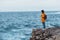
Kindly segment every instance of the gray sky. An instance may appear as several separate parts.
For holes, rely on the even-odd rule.
[[[47,10],[60,10],[60,0],[0,0],[0,11],[37,11],[42,9]]]

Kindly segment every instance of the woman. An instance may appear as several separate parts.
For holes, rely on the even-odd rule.
[[[41,10],[42,14],[41,15],[41,19],[43,26],[43,28],[47,28],[45,26],[45,22],[47,18],[46,14],[45,14],[44,10]]]

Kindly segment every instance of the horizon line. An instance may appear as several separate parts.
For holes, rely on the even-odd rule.
[[[0,11],[1,12],[40,12],[42,10],[38,11]],[[51,11],[55,11],[55,10],[49,10],[47,11],[46,9],[46,12]],[[56,12],[60,12],[60,11],[56,10],[56,11]]]

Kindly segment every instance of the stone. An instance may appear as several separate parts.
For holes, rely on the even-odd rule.
[[[56,40],[56,38],[59,39],[60,36],[57,36],[57,37],[54,35],[59,34],[60,30],[59,28],[47,28],[48,29],[42,30],[42,29],[34,29],[32,30],[32,37],[30,38],[30,40]],[[58,32],[57,30],[59,30]],[[57,31],[57,32],[56,32]]]

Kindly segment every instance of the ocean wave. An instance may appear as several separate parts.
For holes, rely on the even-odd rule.
[[[12,12],[14,13],[10,12],[12,13],[7,13],[3,12],[5,13],[0,13],[1,17],[0,15],[0,39],[3,40],[29,40],[30,37],[33,29],[39,28],[43,28],[43,26],[41,22],[40,15],[41,15],[40,12],[35,12],[37,13],[33,12],[28,13],[30,12],[23,13],[25,12],[21,13],[23,12],[16,12],[18,13]],[[53,25],[57,26],[55,25],[59,26],[58,25],[60,26],[60,14],[59,16],[60,12],[48,12],[46,13],[48,18],[47,17],[46,24],[46,28],[53,27],[55,26]],[[51,24],[52,24],[52,25],[51,26]]]

